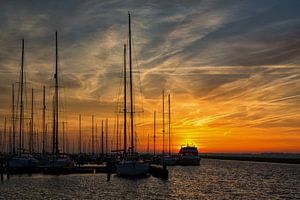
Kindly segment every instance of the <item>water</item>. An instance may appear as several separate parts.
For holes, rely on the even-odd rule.
[[[45,176],[41,175],[27,176],[13,176],[10,180],[0,183],[0,199],[300,199],[300,169],[299,165],[264,163],[236,161],[229,161],[202,159],[201,166],[181,167],[182,166],[169,167],[169,180],[166,181],[152,177],[142,179],[132,180],[124,179],[114,176],[107,182],[105,174],[93,174],[57,176]]]

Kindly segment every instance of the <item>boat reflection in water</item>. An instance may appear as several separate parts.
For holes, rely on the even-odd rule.
[[[177,162],[178,165],[200,165],[200,160],[201,160],[200,156],[198,152],[198,149],[194,146],[189,146],[187,143],[187,146],[182,146],[179,152]]]

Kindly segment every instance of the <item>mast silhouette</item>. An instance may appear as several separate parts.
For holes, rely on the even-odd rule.
[[[11,154],[12,150],[12,145],[11,141],[12,137],[11,139],[12,127],[10,126],[8,126],[8,128],[7,132],[8,130],[7,135],[7,153]]]
[[[92,155],[94,155],[94,115],[92,115]]]
[[[53,158],[56,153],[55,151],[56,149],[55,142],[56,134],[55,129],[56,131],[55,124],[56,124],[55,119],[55,98],[53,95],[53,100],[52,105],[53,103],[52,107],[53,105],[53,117],[52,115],[53,119],[53,127],[52,142],[52,148]]]
[[[97,127],[98,129],[97,124],[96,122],[95,127],[95,136],[94,134],[95,142],[94,140],[95,144],[95,152],[97,155],[98,151],[98,134],[97,130],[98,132]]]
[[[153,135],[154,143],[153,141],[154,144],[153,153],[155,157],[156,151],[156,111],[154,111],[154,137]]]
[[[129,57],[130,75],[130,108],[131,126],[131,153],[133,154],[135,152],[134,141],[134,119],[133,114],[134,116],[133,105],[133,89],[132,72],[132,57],[131,40],[131,16],[130,12],[128,12],[129,26]]]
[[[103,157],[104,154],[104,133],[103,120],[102,121],[102,125],[101,129],[102,127],[101,136],[101,153]]]
[[[34,109],[34,91],[32,87],[31,100],[31,115],[30,130],[30,134],[29,149],[30,154],[32,154],[34,150],[33,149],[34,143],[33,145],[34,137],[34,113],[33,115]]]
[[[6,152],[7,152],[7,145],[8,147],[7,143],[7,139],[6,134],[7,136],[6,131],[6,123],[7,125],[6,116],[5,118],[4,124],[3,137],[3,153]]]
[[[62,153],[65,153],[65,123],[63,120],[62,125]]]
[[[165,138],[164,140],[165,135],[164,132],[165,134],[164,123],[164,89],[162,92],[162,119],[163,117],[162,124],[162,128],[163,140],[163,144],[162,157],[164,160],[164,148],[165,144],[164,146]]]
[[[45,86],[43,86],[43,109],[42,124],[42,154],[45,155],[45,136],[46,138],[45,134],[46,136],[45,130],[45,126],[46,112],[46,108],[45,93]]]
[[[116,128],[116,150],[118,154],[119,144],[119,122],[118,113],[117,113]]]
[[[127,74],[126,67],[126,44],[124,44],[124,155],[126,155],[127,147],[127,131],[126,127],[127,121],[127,111],[126,106],[127,102],[126,89],[126,81],[127,83],[126,76],[126,72]]]
[[[57,155],[59,154],[58,139],[58,132],[59,128],[58,128],[59,110],[59,104],[58,106],[59,96],[58,79],[58,35],[56,30],[55,35],[55,42],[56,46],[55,51],[55,72],[54,76],[55,82],[55,104],[54,102],[55,108],[55,154]]]
[[[23,96],[24,74],[23,76],[24,70],[24,39],[22,39],[22,50],[21,65],[21,69],[20,92],[20,114],[19,119],[20,117],[19,130],[19,155],[21,154],[23,149],[21,148],[23,147],[22,140],[23,121]]]
[[[168,94],[168,125],[169,139],[169,156],[171,156],[171,129],[170,122],[171,124],[171,119],[170,115],[171,117],[170,104],[170,94]]]
[[[106,140],[106,146],[105,144],[106,150],[106,156],[108,153],[108,119],[106,119],[106,138],[105,136]]]
[[[16,153],[15,148],[15,105],[14,101],[15,103],[14,96],[14,84],[12,84],[12,144],[13,142],[12,147],[13,145],[12,149],[12,153],[14,154]]]
[[[82,148],[81,145],[82,141],[81,128],[81,113],[79,116],[79,154],[83,153],[82,152]]]

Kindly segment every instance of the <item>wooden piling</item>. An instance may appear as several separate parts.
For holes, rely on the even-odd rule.
[[[110,181],[111,171],[111,166],[112,168],[111,163],[110,157],[109,159],[108,157],[106,163],[107,177],[107,181]]]

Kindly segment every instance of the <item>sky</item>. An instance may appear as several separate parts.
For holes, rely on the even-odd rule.
[[[136,132],[138,151],[147,151],[147,139],[149,133],[150,141],[150,151],[153,151],[153,114],[157,112],[157,151],[162,151],[162,90],[165,90],[165,129],[168,134],[167,94],[171,95],[171,150],[176,153],[182,145],[187,143],[196,145],[200,152],[236,152],[240,153],[279,152],[300,153],[300,0],[255,0],[159,1],[134,1],[112,0],[108,1],[60,0],[47,1],[43,0],[13,1],[0,0],[0,128],[4,130],[4,117],[8,118],[7,130],[10,126],[11,112],[11,87],[14,82],[17,96],[18,84],[21,62],[21,39],[25,38],[26,105],[30,104],[31,88],[34,88],[35,100],[35,128],[41,130],[42,86],[46,85],[47,103],[47,124],[51,127],[51,101],[53,93],[53,77],[55,62],[55,31],[58,31],[60,98],[60,122],[66,122],[66,131],[70,141],[78,139],[78,114],[82,115],[83,132],[86,137],[91,137],[91,115],[95,116],[99,134],[102,120],[108,118],[109,124],[109,143],[116,146],[116,114],[122,120],[122,85],[123,45],[128,43],[128,10],[132,15],[133,55],[133,71]],[[166,137],[166,148],[168,150],[168,135]],[[26,113],[29,113],[30,106],[26,106]]]

